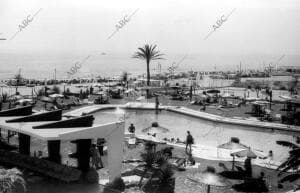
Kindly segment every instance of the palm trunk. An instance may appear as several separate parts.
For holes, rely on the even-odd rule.
[[[150,60],[147,60],[147,87],[148,87],[146,91],[147,93],[147,98],[149,98],[149,93],[150,79],[150,70],[149,63],[150,65]]]
[[[148,169],[146,168],[145,167],[144,173],[143,173],[139,182],[139,187],[141,187],[142,182],[144,178],[147,173]]]

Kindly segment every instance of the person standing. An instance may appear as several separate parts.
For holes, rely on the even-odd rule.
[[[189,152],[191,155],[192,150],[191,147],[193,143],[194,145],[194,140],[191,134],[190,135],[190,131],[187,131],[186,144],[186,153],[188,153],[187,149],[188,149],[189,146]]]
[[[129,133],[135,133],[135,127],[132,122],[128,129]]]
[[[92,167],[95,167],[96,170],[102,168],[103,168],[103,166],[99,151],[96,145],[97,144],[92,144],[92,146],[90,150],[91,155],[92,159]],[[99,168],[99,164],[101,165]]]
[[[273,152],[271,149],[268,154],[269,161],[268,164],[269,168],[270,168],[274,158],[273,153]]]

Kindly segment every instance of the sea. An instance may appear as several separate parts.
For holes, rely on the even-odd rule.
[[[48,52],[30,53],[29,52],[23,53],[4,52],[0,50],[0,80],[12,78],[21,71],[22,76],[28,79],[51,79],[55,77],[58,79],[63,79],[68,78],[68,74],[73,70],[72,77],[86,77],[99,76],[106,77],[119,76],[125,71],[129,73],[133,76],[145,74],[146,70],[146,63],[142,60],[132,58],[133,53],[112,53],[108,52],[90,53],[52,53]],[[170,67],[173,67],[175,73],[185,71],[236,71],[240,69],[245,70],[255,69],[256,70],[262,70],[266,67],[272,66],[280,68],[280,66],[300,66],[300,55],[270,54],[254,54],[250,55],[240,54],[202,54],[188,53],[176,54],[170,53],[164,55],[164,59],[151,61],[150,66],[151,73],[158,73],[169,72]],[[75,66],[81,66],[74,71]]]

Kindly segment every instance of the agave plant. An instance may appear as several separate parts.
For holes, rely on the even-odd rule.
[[[141,185],[144,178],[148,171],[151,171],[153,168],[153,164],[155,163],[156,157],[156,152],[148,151],[146,153],[142,153],[141,156],[142,159],[145,163],[144,167],[144,171],[141,177],[139,184],[139,186]]]
[[[152,183],[151,182],[152,178],[154,177],[158,177],[160,185],[159,189],[164,188],[169,188],[174,189],[173,185],[174,183],[173,174],[174,176],[174,171],[172,165],[170,165],[165,155],[160,151],[157,152],[153,151],[147,151],[147,153],[142,153],[141,156],[142,160],[145,162],[144,169],[139,185],[141,185],[142,181],[146,174],[150,171],[152,174],[148,182]]]
[[[3,193],[11,193],[15,192],[16,187],[22,186],[22,192],[26,192],[26,185],[25,181],[22,176],[22,174],[18,169],[14,168],[12,169],[0,169],[0,192]]]
[[[141,47],[137,49],[140,50],[134,53],[133,58],[141,59],[146,61],[147,69],[147,85],[149,88],[150,84],[150,64],[151,60],[157,60],[162,59],[163,54],[160,53],[160,51],[156,50],[156,48],[158,46],[154,45],[154,46],[146,44],[146,45],[143,46],[145,47]],[[147,88],[147,99],[149,96],[149,91]]]
[[[279,176],[283,174],[285,172],[291,169],[292,169],[295,171],[291,173],[282,178],[279,182],[287,182],[285,181],[293,182],[300,178],[300,172],[299,168],[300,164],[300,146],[297,145],[293,143],[286,141],[277,141],[277,144],[284,146],[285,146],[292,149],[293,150],[289,151],[289,156],[286,161],[281,164],[277,169],[278,170],[280,170]]]
[[[166,163],[160,167],[158,176],[159,178],[159,184],[155,192],[159,193],[160,192],[166,192],[170,193],[174,192],[175,186],[175,180],[173,176],[174,176],[174,170],[172,165],[168,163]]]

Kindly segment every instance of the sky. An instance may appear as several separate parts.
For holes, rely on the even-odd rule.
[[[294,0],[187,0],[132,0],[128,1],[116,0],[105,1],[93,0],[28,0],[24,1],[10,0],[0,0],[0,38],[7,38],[7,41],[0,41],[0,53],[61,54],[93,54],[110,53],[131,54],[145,44],[156,44],[159,50],[167,56],[173,54],[183,55],[204,54],[209,56],[237,54],[241,55],[272,54],[274,59],[283,55],[290,56],[300,55],[300,0]],[[116,30],[116,26],[121,19],[134,13],[135,13],[126,24],[109,39],[107,38]],[[223,17],[233,12],[221,26],[214,31],[213,25]],[[19,26],[25,18],[30,18],[37,13],[32,21],[19,32]],[[205,37],[211,32],[210,36],[206,40]],[[17,31],[15,38],[10,39]]]

